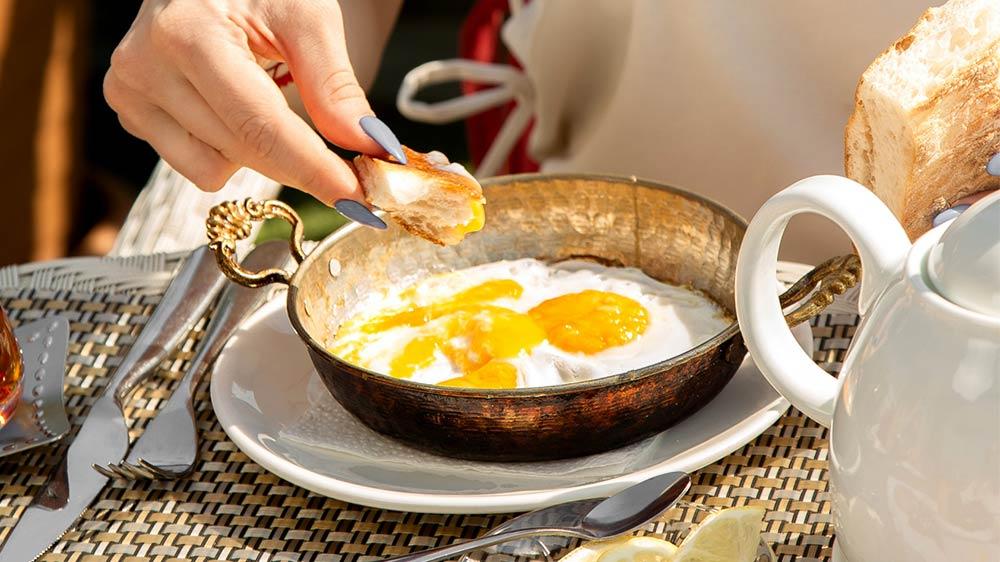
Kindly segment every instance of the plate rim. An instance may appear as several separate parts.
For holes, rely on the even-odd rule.
[[[742,421],[696,446],[702,454],[688,454],[684,452],[642,469],[586,484],[524,491],[473,493],[446,493],[408,492],[355,483],[320,474],[272,452],[255,438],[242,431],[235,422],[241,416],[234,411],[230,393],[223,389],[217,373],[236,338],[227,343],[215,362],[210,382],[210,396],[213,409],[225,433],[244,454],[267,470],[292,483],[324,496],[369,507],[409,512],[444,514],[488,514],[525,511],[561,502],[609,495],[647,478],[673,470],[694,471],[717,461],[751,441],[780,419],[791,404],[781,396],[745,417]],[[257,323],[263,316],[279,312],[287,314],[282,302],[284,294],[280,294],[252,314],[246,324]]]

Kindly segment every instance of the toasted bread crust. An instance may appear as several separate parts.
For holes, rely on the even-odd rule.
[[[374,190],[373,177],[379,166],[387,163],[366,155],[362,155],[354,158],[354,165],[368,204],[373,204],[370,194]],[[409,233],[441,246],[446,246],[445,242],[430,229],[422,228],[407,220],[403,214],[396,212],[387,212],[389,218]],[[399,165],[394,162],[389,165]]]
[[[845,141],[844,164],[846,176],[864,185],[871,187],[871,152],[872,134],[861,100],[856,100],[855,109],[848,121],[845,131]]]
[[[916,149],[905,191],[905,201],[901,221],[908,234],[914,239],[931,228],[934,214],[967,196],[985,190],[1000,188],[1000,178],[985,173],[986,164],[1000,149],[1000,40],[992,44],[982,58],[967,67],[952,81],[936,91],[928,100],[914,109],[912,113],[919,123],[915,132]],[[943,131],[933,126],[936,122],[950,123]]]
[[[402,228],[411,234],[419,237],[440,246],[446,246],[455,244],[457,242],[450,240],[446,240],[441,236],[439,232],[427,228],[407,220],[405,216],[398,213],[389,213],[390,218]]]
[[[909,32],[887,48],[862,75],[855,91],[855,108],[845,128],[845,174],[872,189],[894,212],[911,239],[915,239],[931,228],[934,215],[963,197],[983,190],[1000,188],[1000,179],[985,173],[985,164],[1000,148],[1000,40],[994,41],[976,53],[982,53],[977,60],[965,63],[959,72],[929,92],[927,99],[914,107],[900,108],[904,137],[892,141],[906,144],[905,157],[893,162],[891,168],[900,173],[901,181],[892,185],[883,178],[876,177],[882,168],[876,168],[876,154],[885,154],[885,141],[877,135],[866,105],[870,88],[866,88],[867,79],[882,70],[880,63],[909,49],[920,37],[927,25],[938,17],[942,8],[931,8],[924,13]]]
[[[408,173],[420,176],[432,185],[434,190],[439,193],[446,193],[450,198],[457,197],[470,202],[484,202],[481,186],[473,179],[462,174],[440,169],[441,163],[432,161],[427,154],[418,152],[404,146],[403,149],[408,163],[404,165],[394,160],[385,160],[365,155],[360,155],[354,159],[354,164],[367,201],[373,205],[372,194],[376,188],[376,177],[380,170],[395,167],[405,169]],[[406,231],[441,246],[457,244],[465,235],[454,235],[454,224],[436,225],[413,213],[405,210],[385,209],[391,219]]]
[[[403,149],[408,161],[405,168],[419,171],[433,178],[438,188],[444,190],[459,194],[472,200],[483,198],[481,186],[475,180],[458,173],[442,170],[434,163],[430,161],[427,154],[418,152],[403,145]],[[403,166],[396,162],[391,162],[392,165]]]

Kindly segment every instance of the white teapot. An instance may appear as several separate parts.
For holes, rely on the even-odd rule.
[[[736,275],[736,305],[739,324],[751,354],[770,383],[797,408],[830,430],[830,477],[836,535],[833,560],[854,562],[883,561],[1000,561],[1000,192],[982,199],[956,219],[931,230],[912,245],[889,209],[867,188],[838,176],[816,176],[796,183],[768,200],[750,223],[740,251]],[[862,319],[836,380],[818,367],[793,340],[779,306],[775,272],[779,242],[786,225],[794,214],[815,212],[839,224],[852,238],[862,262],[859,308]]]

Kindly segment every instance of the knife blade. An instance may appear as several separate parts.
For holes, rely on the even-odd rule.
[[[224,284],[225,279],[207,247],[200,247],[188,257],[133,345],[100,394],[68,450],[65,459],[45,487],[23,514],[0,550],[0,559],[22,562],[35,560],[53,545],[73,524],[104,487],[109,479],[92,469],[93,464],[105,465],[122,461],[129,447],[128,432],[123,413],[123,404],[131,393],[166,357],[174,349],[207,309]]]

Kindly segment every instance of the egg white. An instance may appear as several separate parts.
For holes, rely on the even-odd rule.
[[[626,344],[589,355],[564,351],[546,341],[516,357],[505,360],[518,368],[518,387],[539,387],[587,380],[620,373],[647,366],[683,353],[710,339],[728,326],[732,321],[720,306],[704,295],[693,290],[657,281],[636,268],[616,268],[583,261],[572,261],[550,264],[528,258],[486,264],[424,279],[417,284],[416,295],[407,301],[399,295],[406,286],[400,286],[375,299],[366,299],[366,309],[377,315],[372,304],[380,311],[391,310],[407,304],[425,305],[444,300],[464,290],[490,280],[507,279],[517,281],[524,289],[521,297],[498,299],[489,303],[523,313],[548,299],[589,289],[616,293],[637,300],[649,313],[649,323],[644,333]],[[420,333],[419,327],[401,326],[384,331],[367,343],[360,353],[361,364],[376,372],[388,372],[390,362],[407,343]],[[433,363],[416,371],[409,380],[432,384],[462,375],[439,350]],[[357,336],[350,334],[341,334],[346,340]]]

